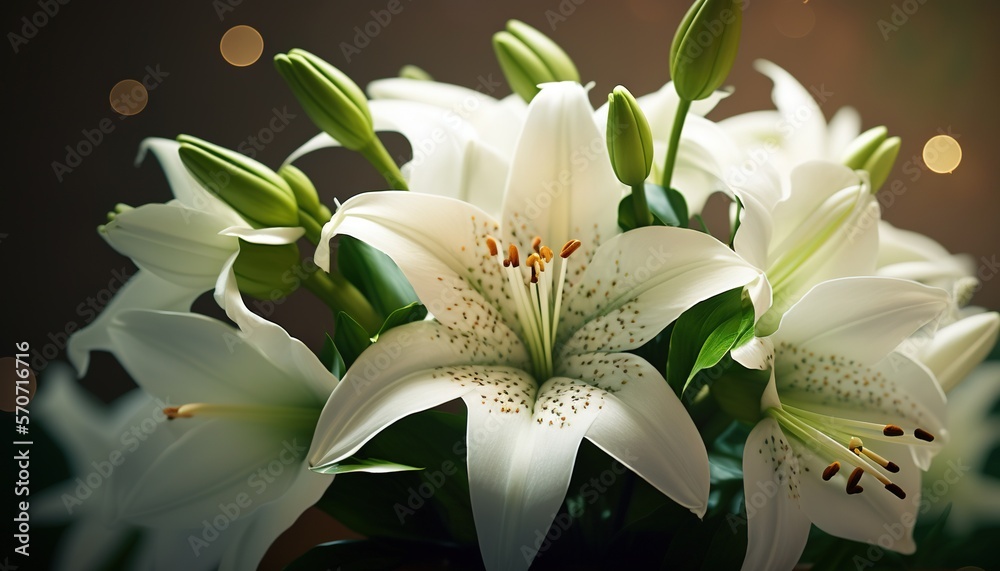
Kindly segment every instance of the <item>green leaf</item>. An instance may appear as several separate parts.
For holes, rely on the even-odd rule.
[[[333,339],[334,349],[338,352],[347,371],[357,358],[372,342],[365,329],[347,313],[341,311],[337,316],[335,324],[335,331]]]
[[[365,243],[350,236],[339,236],[339,245],[337,251],[337,265],[342,275],[363,293],[384,319],[398,309],[419,301],[414,290],[395,263],[386,255]]]
[[[419,470],[424,469],[421,467],[415,467],[384,460],[373,458],[360,458],[352,456],[340,462],[323,465],[311,468],[312,471],[324,474],[343,474],[353,472],[361,472],[376,473]]]
[[[319,356],[320,360],[334,376],[341,379],[346,371],[346,365],[333,339],[329,334],[325,334],[325,340]]]
[[[645,192],[649,209],[653,216],[653,225],[680,227],[688,227],[689,217],[686,202],[682,194],[674,189],[665,189],[661,186],[646,182]],[[618,215],[619,224],[623,231],[628,231],[637,227],[631,193],[622,199],[619,204]]]
[[[736,288],[700,302],[680,316],[676,322],[671,336],[668,357],[666,379],[679,396],[699,371],[715,366],[731,349],[752,338],[754,315],[752,304],[743,294],[743,288]]]
[[[390,329],[404,324],[422,320],[426,317],[427,311],[425,307],[417,301],[406,306],[400,308],[394,311],[388,316],[375,337],[375,341],[383,334]]]

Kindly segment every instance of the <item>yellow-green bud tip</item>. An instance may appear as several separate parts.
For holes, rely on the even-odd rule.
[[[898,137],[890,137],[882,142],[866,162],[862,168],[869,173],[872,193],[878,192],[887,180],[893,168],[901,147],[901,139]]]
[[[846,166],[854,170],[863,169],[866,162],[878,148],[888,138],[888,129],[884,126],[879,126],[870,129],[861,134],[851,142],[841,155],[841,162]]]
[[[684,100],[693,101],[707,98],[723,84],[731,69],[736,57],[742,27],[742,11],[745,5],[742,0],[696,0],[687,13],[678,28],[671,45],[670,58],[671,76],[678,94]]]
[[[522,97],[525,101],[530,102],[539,91],[538,84],[559,81],[579,81],[579,73],[569,56],[553,41],[535,28],[516,20],[509,20],[505,30],[497,33],[493,37],[494,50],[506,79],[513,91]]]

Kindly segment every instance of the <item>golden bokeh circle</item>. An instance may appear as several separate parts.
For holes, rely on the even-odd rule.
[[[785,0],[775,14],[774,19],[775,26],[780,33],[786,37],[794,39],[803,38],[812,31],[816,23],[816,16],[812,7],[800,0]]]
[[[230,29],[224,34],[220,43],[220,51],[224,59],[232,65],[239,67],[249,66],[257,61],[263,53],[263,39],[260,33],[252,27],[244,25],[237,25]]]
[[[953,138],[947,135],[938,135],[928,140],[923,149],[923,160],[930,170],[937,173],[950,173],[954,171],[960,163],[962,159],[962,149],[958,142]]]
[[[140,82],[132,79],[126,79],[117,83],[111,90],[109,96],[110,105],[115,112],[121,115],[128,116],[136,115],[144,109],[148,101],[148,92],[144,85]]]
[[[22,401],[20,405],[24,406],[23,397],[27,396],[28,402],[34,397],[37,386],[36,378],[34,373],[29,367],[27,379],[21,379],[16,370],[23,368],[14,357],[2,357],[0,361],[0,375],[1,379],[0,410],[8,412],[14,412],[18,404],[17,400],[20,395]],[[26,386],[27,394],[17,389],[17,382],[27,380]]]

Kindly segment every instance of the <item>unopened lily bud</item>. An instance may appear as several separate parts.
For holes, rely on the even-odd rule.
[[[425,70],[415,65],[409,64],[402,67],[399,73],[399,77],[402,78],[426,81],[433,81],[433,77]]]
[[[566,52],[553,41],[535,28],[516,20],[511,20],[507,22],[506,31],[497,32],[493,37],[494,50],[506,79],[511,89],[529,103],[539,91],[538,84],[561,81],[581,81],[576,67]]]
[[[869,173],[871,184],[871,192],[875,193],[881,188],[888,178],[893,168],[901,146],[901,139],[898,137],[890,137],[881,143],[875,151],[868,159],[862,168]]]
[[[302,280],[288,280],[289,272],[294,270],[301,263],[299,250],[296,244],[270,245],[258,244],[240,240],[240,252],[233,266],[239,290],[243,293],[262,300],[277,300],[285,297],[296,290]]]
[[[696,0],[685,16],[677,30],[671,46],[670,59],[671,76],[678,94],[683,100],[694,101],[707,98],[724,83],[735,61],[741,32],[742,18],[742,2],[738,0]]]
[[[241,154],[187,135],[181,135],[177,139],[180,144],[179,155],[185,166],[202,186],[220,198],[230,206],[254,228],[276,227],[291,227],[299,225],[298,209],[292,190],[284,180],[266,166]]]
[[[293,49],[287,54],[279,54],[274,57],[275,66],[288,84],[304,109],[314,123],[348,149],[359,150],[366,147],[375,136],[372,119],[365,94],[347,75],[317,56],[300,49]]]
[[[839,161],[852,170],[858,170],[863,169],[867,161],[888,137],[888,129],[884,126],[879,126],[870,129],[861,134],[851,142],[843,152]]]
[[[617,86],[609,96],[608,116],[606,137],[611,162],[616,175],[620,181],[629,186],[642,185],[648,176],[652,165],[653,155],[652,135],[647,119],[635,99],[625,87]]]
[[[330,210],[320,202],[316,188],[308,177],[298,168],[290,164],[286,164],[279,169],[278,174],[290,187],[295,197],[299,209],[318,221],[324,222],[332,217]]]

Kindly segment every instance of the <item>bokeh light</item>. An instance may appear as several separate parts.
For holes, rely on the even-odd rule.
[[[953,138],[947,135],[938,135],[928,140],[924,147],[922,155],[925,163],[929,169],[937,173],[950,173],[954,171],[960,163],[962,158],[962,149],[958,142]]]
[[[119,81],[111,90],[109,96],[110,104],[113,110],[121,115],[128,116],[136,115],[144,109],[148,101],[148,92],[144,85],[138,81],[130,79]]]
[[[223,57],[230,64],[239,67],[249,66],[257,61],[263,53],[263,38],[257,30],[249,26],[243,25],[238,25],[228,30],[224,35],[220,43],[220,50]]]

